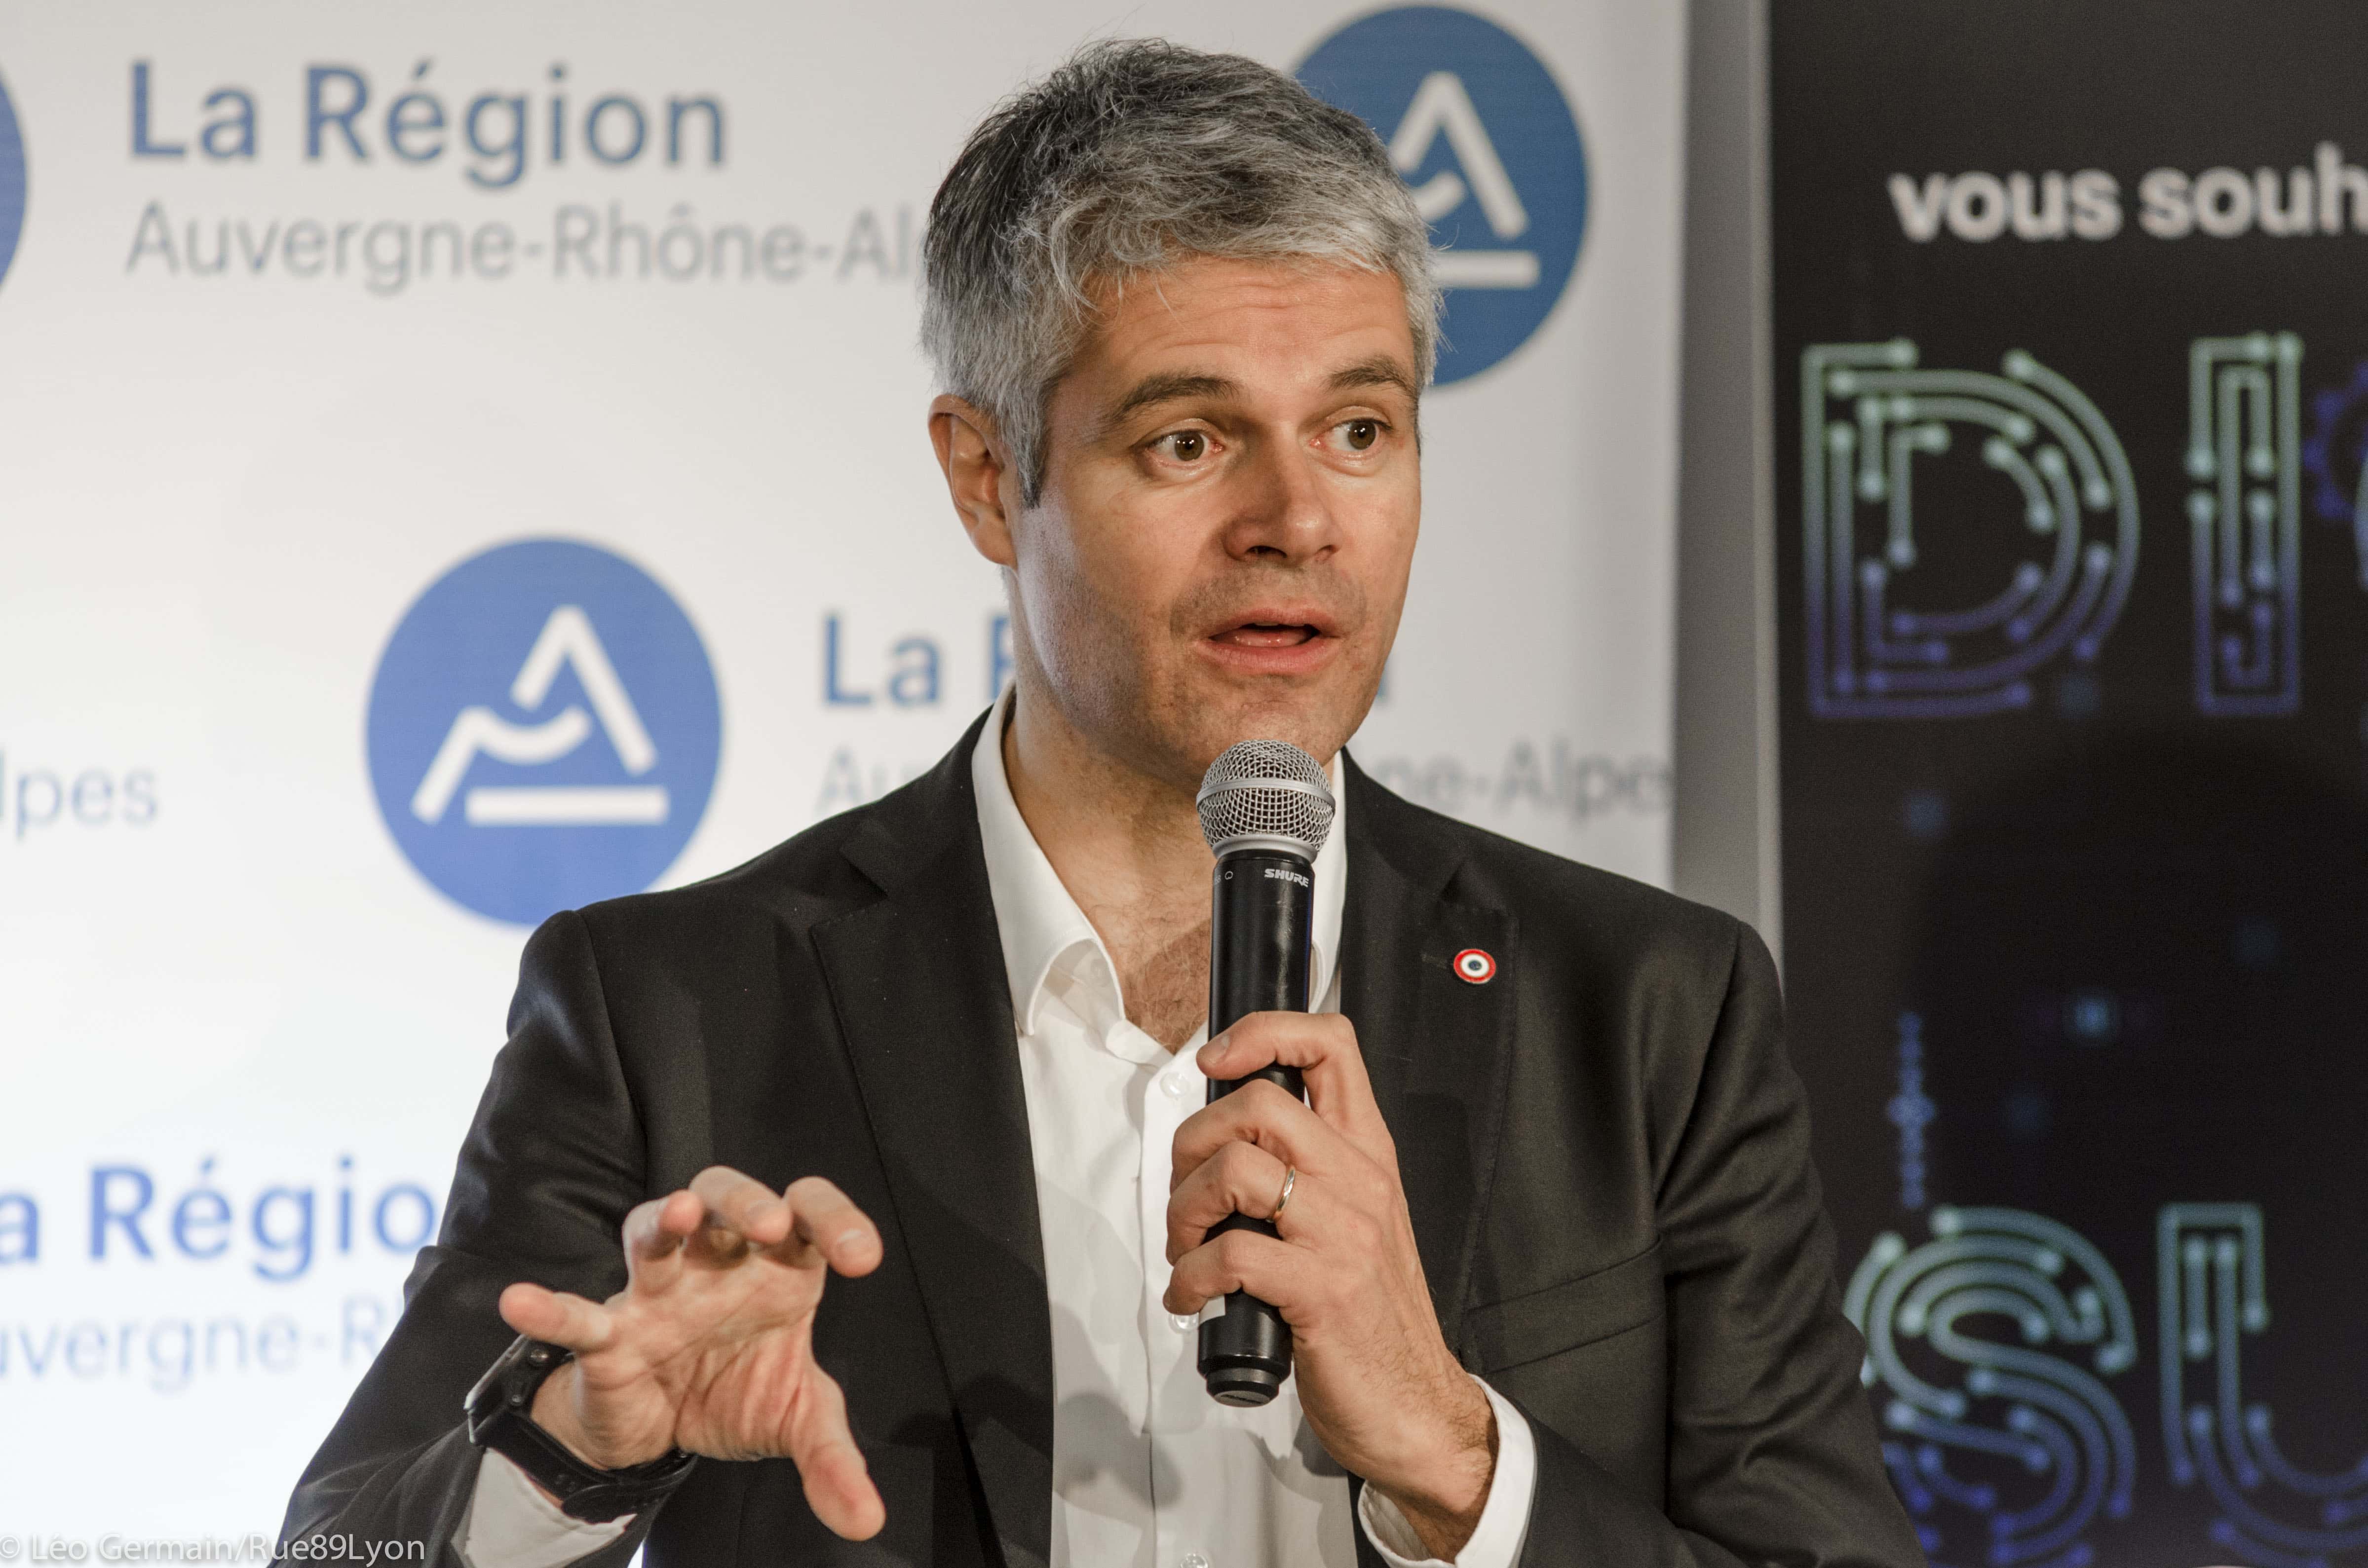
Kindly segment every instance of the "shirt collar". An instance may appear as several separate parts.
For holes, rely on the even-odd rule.
[[[1023,1035],[1034,1033],[1037,1009],[1054,965],[1074,953],[1073,964],[1099,965],[1114,1015],[1124,1017],[1117,972],[1100,938],[1056,873],[1016,805],[1004,766],[1001,739],[1012,708],[1012,689],[1007,686],[982,728],[972,759],[973,789],[984,852],[1018,1030]],[[1337,756],[1327,770],[1337,803],[1332,826],[1314,865],[1315,900],[1312,926],[1311,1006],[1319,1006],[1332,986],[1345,902],[1346,852],[1346,804]]]

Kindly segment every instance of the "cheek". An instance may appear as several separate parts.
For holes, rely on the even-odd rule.
[[[1168,634],[1176,608],[1192,583],[1193,557],[1176,544],[1181,534],[1150,517],[1126,517],[1072,537],[1071,567],[1081,591],[1098,606],[1098,619],[1110,627],[1123,627],[1131,639],[1149,645]]]
[[[1395,624],[1404,605],[1418,536],[1419,497],[1412,492],[1368,513],[1362,520],[1364,526],[1349,562],[1363,612],[1372,626],[1384,629]]]
[[[1393,495],[1386,512],[1386,525],[1398,569],[1402,575],[1411,558],[1418,534],[1422,506],[1422,495],[1419,466],[1409,465],[1409,471],[1403,484]]]
[[[1124,669],[1148,663],[1167,631],[1177,566],[1149,547],[1158,537],[1149,529],[1133,524],[1098,529],[1077,528],[1055,524],[1041,528],[1034,549],[1023,551],[1019,574],[1031,625],[1047,661],[1061,669],[1109,678]]]

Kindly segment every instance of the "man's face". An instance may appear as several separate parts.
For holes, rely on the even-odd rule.
[[[1066,720],[1101,753],[1136,770],[1190,788],[1224,748],[1245,738],[1282,738],[1328,760],[1369,710],[1400,618],[1420,510],[1415,360],[1403,290],[1393,275],[1353,268],[1198,260],[1104,294],[1098,330],[1050,398],[1041,504],[1013,517],[1017,633]]]

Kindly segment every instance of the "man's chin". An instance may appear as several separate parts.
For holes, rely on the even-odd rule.
[[[1339,689],[1337,680],[1317,682],[1263,682],[1247,690],[1239,687],[1191,694],[1179,711],[1190,742],[1176,748],[1190,758],[1201,772],[1229,746],[1248,739],[1278,740],[1291,743],[1326,764],[1344,744],[1372,703],[1370,692],[1360,700]]]

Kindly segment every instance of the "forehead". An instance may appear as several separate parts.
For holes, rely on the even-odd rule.
[[[1414,352],[1404,290],[1394,274],[1338,264],[1289,261],[1263,262],[1198,258],[1095,290],[1097,323],[1064,379],[1089,392],[1109,392],[1146,374],[1189,369],[1224,375],[1249,389],[1326,383],[1341,366],[1384,357],[1410,369]]]

